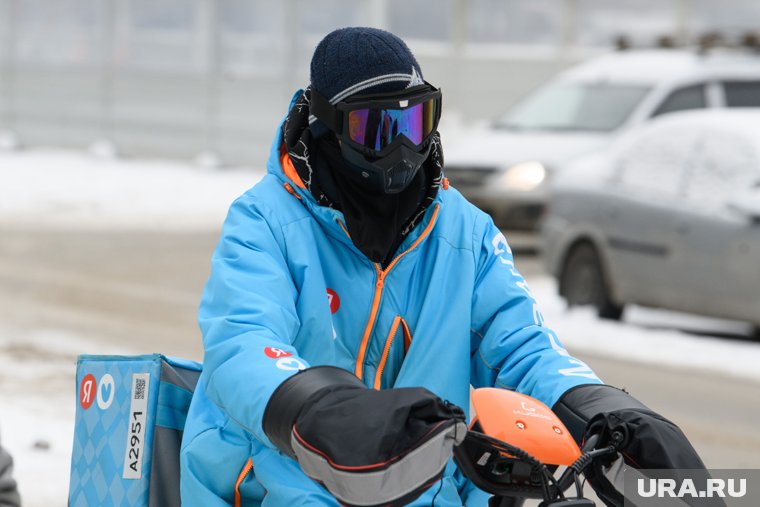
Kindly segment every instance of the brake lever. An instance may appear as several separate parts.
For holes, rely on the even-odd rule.
[[[588,452],[594,449],[598,441],[599,441],[600,435],[597,433],[588,438],[583,444],[582,449],[581,447],[581,452],[584,453]]]
[[[596,458],[609,454],[617,453],[621,444],[625,441],[625,435],[620,431],[613,431],[610,438],[611,442],[607,447],[595,449],[600,439],[600,434],[591,435],[583,444],[581,449],[582,455],[574,464],[566,469],[558,480],[558,486],[563,491],[572,485],[574,478],[574,474],[580,474]],[[562,504],[547,504],[547,507],[566,507]],[[568,504],[569,507],[574,504]],[[577,504],[580,506],[585,504]]]

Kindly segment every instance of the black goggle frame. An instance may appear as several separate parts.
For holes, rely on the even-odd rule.
[[[381,157],[394,149],[400,144],[416,150],[423,148],[429,143],[430,139],[437,130],[441,114],[442,97],[441,90],[426,82],[424,84],[409,88],[400,92],[396,91],[377,94],[353,96],[334,105],[330,104],[329,100],[314,89],[310,90],[311,97],[310,112],[329,129],[337,135],[341,142],[346,143],[363,154],[372,157]],[[398,135],[391,143],[385,146],[380,150],[375,150],[352,140],[348,132],[349,124],[348,116],[351,111],[363,109],[405,109],[425,102],[432,99],[435,101],[435,111],[431,130],[418,145],[403,134]]]

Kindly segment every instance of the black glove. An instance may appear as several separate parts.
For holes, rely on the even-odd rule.
[[[440,478],[451,456],[452,448],[464,439],[466,432],[463,410],[442,400],[424,388],[404,388],[376,391],[368,388],[350,372],[336,367],[322,366],[307,369],[289,378],[276,389],[267,405],[263,420],[263,429],[272,442],[287,455],[295,458],[308,476],[321,483],[344,505],[386,505],[391,506],[404,505],[416,498]]]
[[[676,469],[705,470],[705,466],[695,450],[678,426],[650,409],[622,390],[606,385],[581,385],[567,391],[552,408],[579,443],[598,437],[595,447],[600,448],[615,445],[626,463],[636,469]],[[621,463],[611,459],[606,462],[598,460],[587,470],[585,475],[601,500],[608,506],[623,506]],[[680,478],[674,474],[672,478]]]

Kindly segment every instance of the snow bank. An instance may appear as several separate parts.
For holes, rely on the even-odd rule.
[[[546,277],[528,281],[546,319],[546,324],[553,329],[566,347],[572,351],[584,352],[629,361],[695,370],[701,372],[712,372],[760,381],[760,347],[757,343],[745,342],[725,337],[742,337],[749,331],[745,324],[666,311],[634,307],[626,309],[623,322],[617,322],[598,319],[591,308],[567,309],[564,301],[558,297],[554,280]]]
[[[205,169],[188,163],[152,160],[131,160],[96,158],[85,153],[60,150],[37,150],[14,152],[0,152],[0,221],[23,226],[28,224],[85,228],[199,229],[220,226],[230,203],[263,176],[263,170],[233,168],[217,170]]]

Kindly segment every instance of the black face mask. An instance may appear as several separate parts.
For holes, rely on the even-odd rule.
[[[406,189],[416,176],[420,168],[431,152],[429,143],[420,153],[400,143],[384,156],[375,160],[370,160],[362,154],[346,143],[341,143],[341,154],[350,167],[356,171],[359,177],[365,180],[367,188],[372,190],[376,193],[397,194]]]
[[[393,194],[388,194],[371,179],[361,176],[359,169],[348,162],[344,157],[337,141],[326,136],[317,140],[312,157],[314,172],[322,184],[322,189],[343,213],[346,225],[353,243],[371,260],[385,264],[394,253],[403,237],[399,232],[418,209],[430,185],[424,169],[418,170],[403,190]]]

